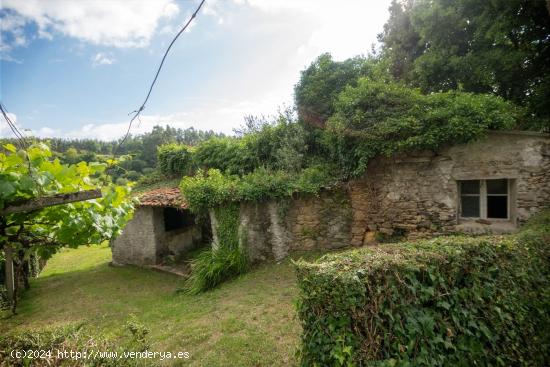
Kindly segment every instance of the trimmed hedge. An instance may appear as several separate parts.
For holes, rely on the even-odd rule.
[[[302,343],[300,353],[302,366],[520,366],[537,366],[550,365],[550,212],[546,211],[516,235],[472,237],[459,236],[443,237],[427,241],[364,248],[326,256],[314,263],[296,262],[300,294],[298,311],[303,327]]]

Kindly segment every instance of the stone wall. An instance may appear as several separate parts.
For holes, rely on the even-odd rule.
[[[541,134],[496,132],[478,141],[446,148],[436,153],[426,152],[413,155],[376,159],[370,163],[367,171],[361,179],[351,183],[350,192],[354,218],[352,244],[358,246],[370,242],[378,232],[387,236],[402,233],[414,238],[458,231],[467,232],[503,232],[512,230],[541,208],[550,206],[550,138]],[[509,223],[495,223],[491,225],[458,221],[458,180],[496,179],[500,178],[512,179],[513,185],[511,207],[511,217]]]
[[[372,161],[363,177],[335,191],[322,193],[317,197],[301,197],[283,202],[241,203],[239,231],[242,245],[247,248],[250,257],[254,262],[271,258],[282,260],[290,251],[337,248],[351,245],[360,246],[371,243],[384,236],[404,236],[412,239],[457,231],[482,233],[487,232],[499,233],[513,230],[541,208],[550,206],[550,140],[548,136],[531,133],[492,133],[487,137],[478,141],[446,148],[438,152],[422,152],[388,158],[378,158]],[[461,222],[458,218],[458,180],[496,179],[509,178],[513,184],[511,195],[511,217],[509,221],[490,224],[482,224],[475,222]]]
[[[152,265],[157,263],[156,241],[155,232],[154,208],[150,207],[140,207],[135,210],[133,218],[127,223],[120,236],[115,239],[112,244],[113,262],[115,264]]]
[[[240,203],[240,217],[239,236],[241,245],[246,247],[250,259],[255,262],[271,259],[280,260],[287,256],[290,251],[336,248],[349,246],[351,238],[352,213],[350,200],[346,191],[339,191],[335,192],[323,192],[317,197],[298,198],[291,200],[278,202],[274,201],[259,203]],[[210,212],[214,241],[216,244],[216,220],[214,212]]]
[[[113,259],[113,264],[154,265],[159,264],[166,255],[172,254],[177,255],[189,251],[197,246],[201,242],[202,234],[199,226],[195,225],[186,228],[169,231],[165,231],[164,224],[164,215],[162,207],[152,207],[142,206],[137,208],[132,219],[128,222],[121,235],[113,241],[112,245]]]

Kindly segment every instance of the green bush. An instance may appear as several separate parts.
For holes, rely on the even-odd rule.
[[[128,184],[128,179],[121,177],[120,177],[116,179],[115,184],[120,186],[124,186]]]
[[[184,177],[180,184],[180,189],[191,210],[197,214],[204,212],[211,208],[218,206],[224,203],[237,200],[237,183],[238,177],[234,176],[225,176],[219,170],[211,169],[206,172],[202,170],[197,171],[196,176]]]
[[[490,130],[509,129],[513,127],[519,117],[519,110],[510,103],[497,96],[457,92],[434,93],[426,96],[418,90],[409,88],[397,83],[377,81],[366,78],[360,78],[357,86],[348,86],[338,95],[338,99],[335,103],[335,112],[330,118],[321,140],[330,160],[341,168],[347,177],[355,177],[365,173],[369,160],[378,155],[389,155],[399,152],[426,150],[436,150],[447,144],[465,143],[481,137]]]
[[[225,281],[244,273],[248,270],[248,261],[247,256],[241,248],[230,249],[223,247],[216,249],[209,249],[202,252],[190,262],[192,271],[190,276],[186,280],[184,292],[190,294],[197,294],[214,288]]]
[[[179,176],[191,174],[193,171],[193,161],[192,154],[193,152],[191,148],[185,145],[171,144],[168,144],[157,147],[157,157],[158,167],[161,173],[168,176],[174,176],[179,175]]]
[[[195,176],[183,178],[180,185],[181,191],[192,211],[199,213],[218,206],[233,202],[250,201],[261,201],[273,199],[282,199],[291,197],[294,193],[317,194],[324,188],[331,188],[337,185],[340,179],[335,168],[329,165],[317,165],[293,174],[283,171],[271,171],[264,168],[259,168],[243,176],[227,175],[222,174],[219,170],[211,169],[206,172],[199,170]]]
[[[139,172],[131,170],[132,171],[129,171],[124,174],[124,178],[125,178],[130,181],[136,181],[142,176]]]
[[[79,324],[71,324],[59,327],[51,327],[42,329],[8,332],[0,336],[0,365],[5,366],[75,366],[79,365],[94,366],[135,366],[142,365],[138,359],[124,358],[110,358],[105,355],[95,355],[97,351],[116,353],[121,356],[125,352],[140,349],[140,351],[146,350],[142,347],[146,344],[145,334],[139,328],[138,333],[133,332],[136,326],[145,328],[134,321],[129,321],[126,326],[130,335],[125,336],[123,340],[119,339],[115,340],[94,331],[92,327],[83,323]],[[35,357],[16,357],[9,354],[14,350],[21,351],[42,351],[39,358]],[[58,357],[58,352],[67,351],[67,357],[62,358]],[[68,355],[73,351],[73,356]],[[85,352],[87,357],[83,357]]]
[[[258,164],[257,158],[253,155],[245,141],[242,139],[227,137],[221,138],[212,138],[202,143],[197,147],[193,157],[194,163],[197,167],[204,169],[216,169],[228,174],[243,174],[252,171]]]
[[[151,173],[155,172],[155,168],[149,167],[145,167],[144,169],[143,167],[142,173],[147,176],[148,175],[153,174]]]
[[[546,211],[518,234],[513,236],[443,237],[421,242],[384,245],[374,248],[365,248],[327,256],[315,263],[297,262],[297,270],[300,293],[298,311],[303,327],[302,342],[300,352],[302,366],[336,366],[349,365],[372,366],[546,366],[550,359],[550,214]]]

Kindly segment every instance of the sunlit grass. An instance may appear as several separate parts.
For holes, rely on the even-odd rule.
[[[93,331],[114,338],[125,338],[124,324],[133,313],[140,322],[151,330],[149,337],[152,351],[189,351],[192,359],[180,361],[182,365],[207,366],[271,366],[295,364],[295,351],[297,347],[301,328],[295,316],[294,300],[297,295],[294,271],[289,261],[278,264],[266,264],[212,291],[195,296],[179,294],[175,290],[183,286],[184,280],[172,275],[134,267],[110,267],[111,251],[107,245],[63,250],[51,259],[40,276],[32,281],[30,290],[23,295],[17,315],[0,321],[0,332],[26,330],[85,321]]]

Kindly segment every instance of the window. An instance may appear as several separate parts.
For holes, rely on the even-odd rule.
[[[510,181],[506,179],[493,179],[489,180],[469,180],[459,181],[460,206],[459,209],[461,218],[503,219],[509,219],[510,207],[509,203]]]
[[[165,231],[169,231],[186,228],[195,224],[194,217],[188,210],[179,210],[175,208],[168,207],[163,209],[164,223]]]

